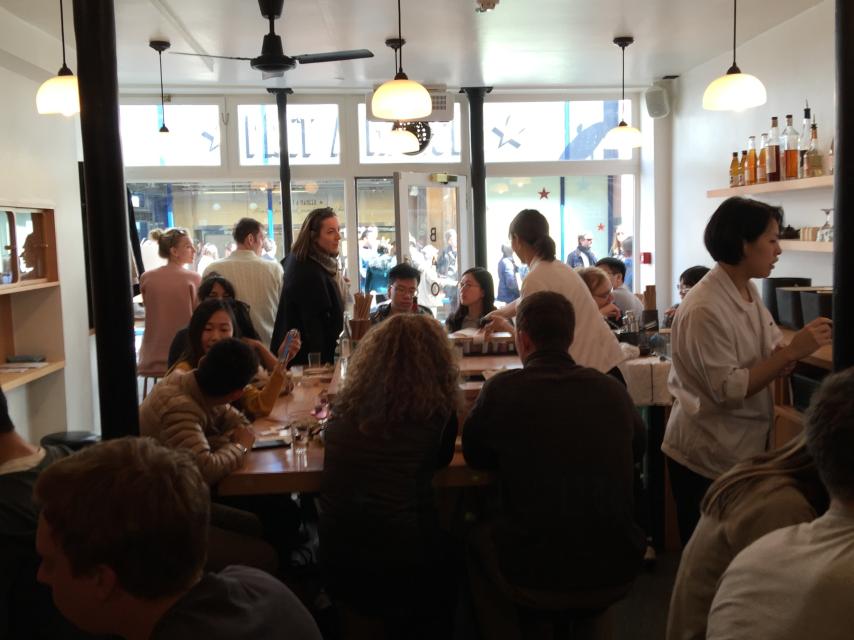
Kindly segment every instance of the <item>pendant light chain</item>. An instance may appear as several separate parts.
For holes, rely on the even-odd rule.
[[[403,73],[402,64],[402,55],[403,45],[402,32],[401,9],[401,0],[397,0],[398,10],[398,25],[399,39],[401,43],[399,51],[399,56],[398,73]]]

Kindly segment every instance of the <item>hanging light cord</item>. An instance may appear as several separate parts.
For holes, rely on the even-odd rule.
[[[61,29],[62,51],[63,62],[62,66],[63,70],[67,68],[66,59],[65,36],[64,35],[64,21],[63,4],[62,0],[60,0],[60,7]]]
[[[165,127],[165,117],[164,94],[163,82],[162,63],[162,51],[158,51],[159,62],[160,78],[161,108],[163,124],[161,125]]]
[[[736,66],[736,36],[737,4],[737,0],[734,0],[733,34],[733,66]]]
[[[625,102],[625,45],[621,45],[622,55],[622,101]]]
[[[401,11],[401,0],[397,0],[398,10],[398,23],[399,39],[401,42],[399,53],[398,64],[398,73],[402,73],[402,55],[403,43],[402,34]]]

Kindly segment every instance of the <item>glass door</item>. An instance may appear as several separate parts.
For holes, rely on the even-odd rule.
[[[463,175],[403,173],[394,174],[395,198],[395,219],[397,234],[396,248],[398,259],[412,264],[422,272],[418,296],[419,303],[430,308],[439,320],[444,320],[457,305],[457,286],[459,274],[472,264],[472,238],[465,210],[466,179]]]

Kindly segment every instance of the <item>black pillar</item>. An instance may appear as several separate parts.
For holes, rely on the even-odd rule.
[[[484,156],[483,117],[484,96],[491,91],[492,87],[465,87],[460,90],[467,95],[469,106],[470,143],[471,159],[470,177],[472,192],[474,246],[475,252],[475,266],[487,268],[486,223],[485,217],[486,207],[485,165]]]
[[[834,288],[833,316],[834,320],[833,351],[833,369],[838,371],[854,365],[854,332],[850,331],[854,323],[854,269],[847,255],[847,248],[854,245],[854,218],[850,215],[854,210],[854,125],[848,116],[854,109],[854,7],[849,0],[837,0],[835,40],[836,60],[836,119],[834,184],[834,272],[833,276]]]
[[[82,141],[92,294],[94,305],[101,429],[104,439],[138,434],[138,406],[127,219],[125,186],[120,142],[114,0],[73,0],[74,21],[77,56]],[[158,136],[157,130],[152,128],[151,137]]]
[[[290,252],[293,242],[293,232],[291,190],[291,173],[290,168],[287,135],[287,96],[294,92],[289,88],[269,88],[268,91],[276,96],[279,134],[280,179],[284,242],[284,256]]]

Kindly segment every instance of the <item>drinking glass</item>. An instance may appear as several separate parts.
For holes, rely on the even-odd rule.
[[[298,422],[291,425],[292,441],[293,450],[295,455],[305,455],[308,447],[309,437],[309,428],[307,424],[302,422]]]
[[[309,368],[316,368],[320,367],[321,363],[321,352],[310,352],[308,355],[308,364]]]

